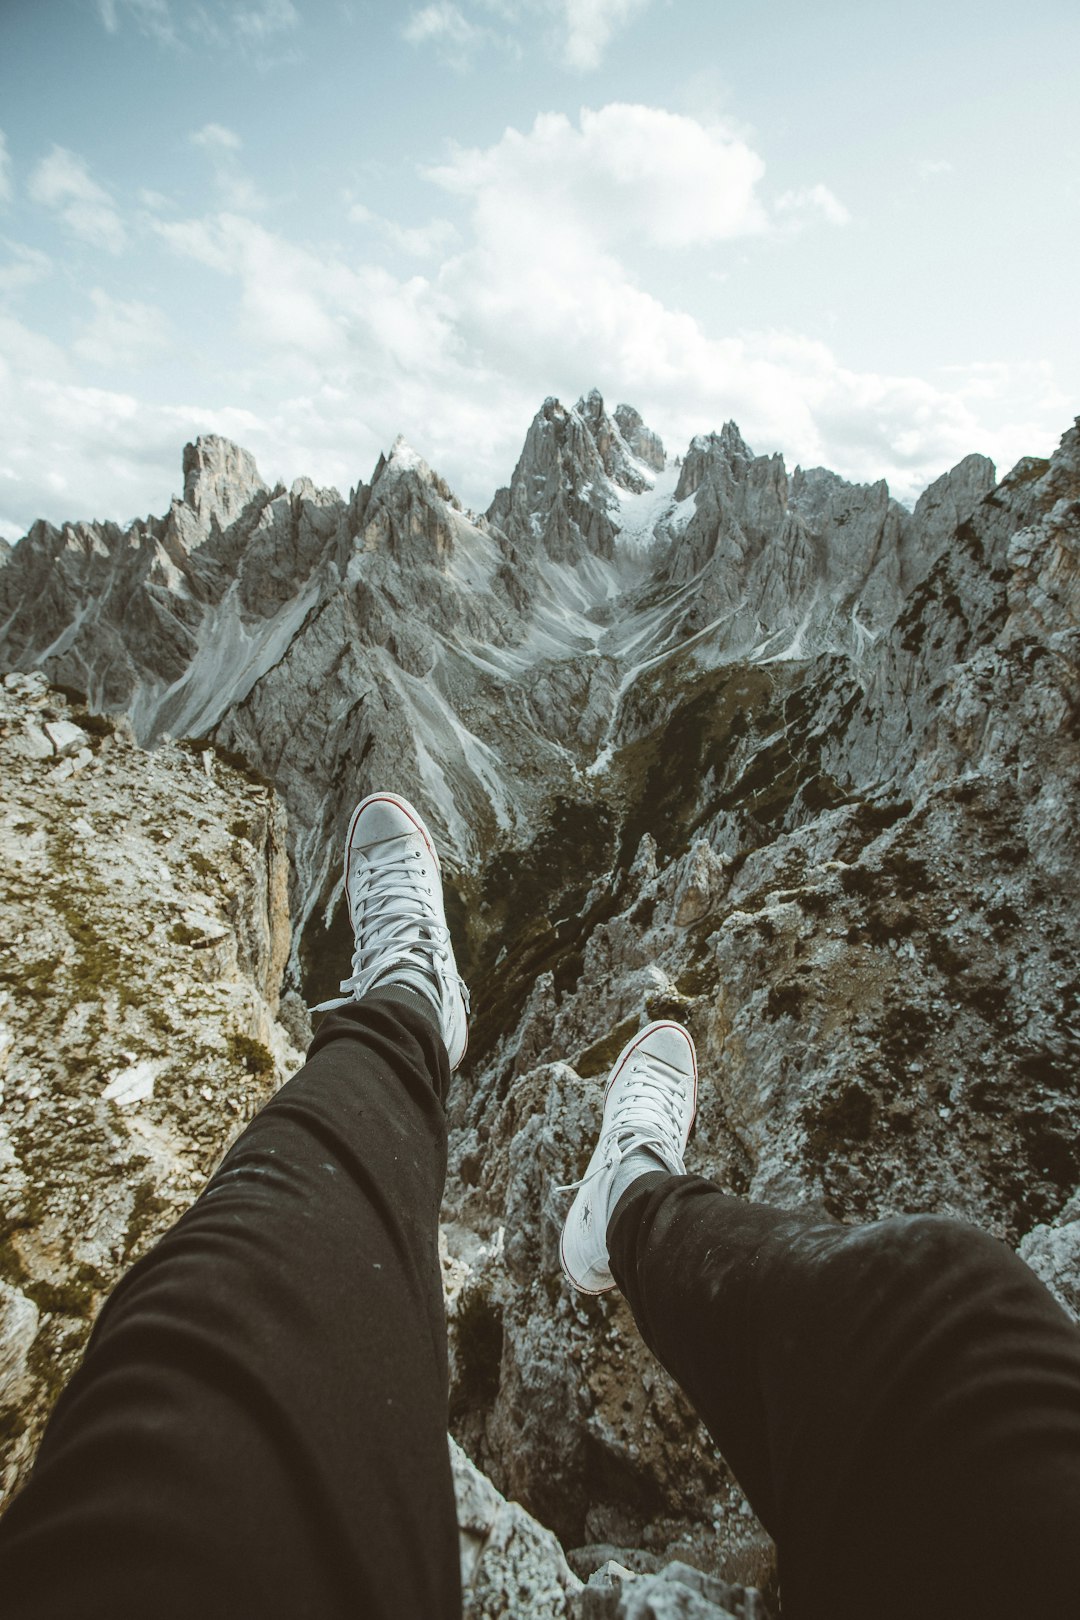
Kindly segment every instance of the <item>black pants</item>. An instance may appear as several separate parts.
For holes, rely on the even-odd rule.
[[[36,1619],[338,1616],[436,1620],[460,1614],[455,1516],[446,1445],[447,1372],[436,1224],[445,1171],[446,1051],[422,1015],[377,995],[325,1019],[306,1065],[239,1138],[201,1198],[119,1285],[100,1316],[83,1363],[57,1404],[29,1482],[0,1524],[0,1611]],[[695,1177],[644,1177],[623,1199],[612,1223],[612,1264],[647,1341],[687,1390],[780,1546],[786,1613],[793,1618],[965,1615],[995,1616],[1076,1613],[1080,1579],[1080,1337],[1039,1283],[1006,1249],[971,1229],[935,1219],[903,1220],[851,1231],[736,1201]]]

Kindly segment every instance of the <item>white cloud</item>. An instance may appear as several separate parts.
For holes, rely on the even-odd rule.
[[[571,237],[592,247],[630,237],[667,247],[684,247],[762,231],[768,221],[755,189],[764,172],[764,161],[740,138],[718,123],[710,124],[652,107],[615,103],[595,111],[583,109],[577,129],[563,114],[541,114],[527,135],[509,128],[497,144],[485,150],[458,148],[447,162],[427,170],[428,177],[450,192],[471,201],[479,234],[494,246],[501,235],[516,250],[525,240],[546,256],[552,245]]]
[[[398,251],[414,258],[429,259],[443,256],[451,246],[460,242],[458,230],[452,222],[444,218],[434,218],[425,225],[409,227],[375,213],[360,202],[352,202],[347,209],[347,218],[353,223],[368,226]]]
[[[163,312],[156,307],[139,301],[125,301],[113,298],[102,289],[94,288],[90,295],[94,310],[93,318],[85,324],[73,346],[75,355],[97,366],[115,370],[136,367],[157,357],[171,346],[169,324]]]
[[[520,36],[529,28],[539,30],[539,45],[572,71],[585,72],[598,68],[614,35],[650,4],[652,0],[473,0],[470,10],[449,0],[434,0],[410,13],[402,33],[409,44],[434,46],[453,67],[467,67],[480,47],[493,44],[516,58],[534,48],[532,40],[523,47]],[[477,9],[503,26],[499,29],[476,19]]]
[[[266,206],[266,200],[259,188],[241,168],[237,155],[242,146],[241,138],[228,127],[211,121],[189,136],[190,143],[208,153],[212,166],[219,204],[228,211],[240,213],[257,213]]]
[[[793,221],[800,221],[816,213],[832,224],[845,225],[850,222],[850,212],[828,187],[822,183],[784,192],[776,200],[774,205],[776,213]]]
[[[210,122],[191,134],[189,138],[192,144],[212,152],[234,152],[239,150],[242,144],[239,136],[232,130],[218,123]]]
[[[406,42],[416,46],[433,45],[450,65],[460,70],[467,66],[478,48],[493,37],[489,30],[470,21],[451,0],[438,0],[411,13],[402,32]]]
[[[11,163],[4,132],[0,129],[0,203],[5,203],[10,200],[12,194],[11,173]]]
[[[430,4],[411,14],[403,30],[403,37],[411,44],[447,41],[456,45],[468,44],[482,32],[466,19],[458,8],[447,0],[439,0],[434,4]]]
[[[459,238],[457,229],[452,222],[444,218],[435,218],[425,225],[417,227],[404,227],[392,221],[384,221],[382,227],[390,243],[403,253],[417,258],[428,259],[441,257]]]
[[[12,241],[4,241],[12,257],[7,263],[0,266],[0,293],[12,292],[40,281],[52,271],[52,262],[48,255],[40,250],[24,244]]]
[[[565,33],[563,48],[564,61],[571,68],[587,71],[597,68],[614,33],[647,5],[650,0],[561,0]]]
[[[295,51],[272,58],[264,54],[265,47],[300,26],[301,16],[292,0],[250,0],[244,5],[233,0],[201,0],[196,5],[184,0],[174,7],[172,0],[96,0],[100,22],[110,34],[118,33],[124,20],[130,21],[137,31],[169,49],[186,55],[194,47],[237,47],[263,68],[298,61]]]
[[[121,11],[126,13],[141,33],[170,48],[178,48],[182,44],[168,0],[98,0],[98,12],[103,25],[110,34],[119,31]]]
[[[917,165],[917,171],[921,179],[929,179],[954,172],[954,165],[946,159],[923,159]]]
[[[300,16],[292,0],[260,0],[260,3],[235,7],[232,12],[233,25],[238,35],[259,43],[276,34],[290,31],[300,24]]]
[[[57,212],[74,235],[94,246],[119,254],[126,245],[128,235],[110,194],[90,176],[84,158],[55,144],[50,154],[39,162],[31,175],[28,189],[32,199]]]

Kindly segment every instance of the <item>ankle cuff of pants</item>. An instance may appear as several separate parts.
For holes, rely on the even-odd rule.
[[[368,1045],[389,1040],[395,1047],[406,1041],[414,1041],[419,1045],[428,1079],[432,1089],[441,1102],[445,1103],[451,1077],[446,1049],[441,1031],[434,1017],[428,1017],[418,998],[400,998],[389,988],[378,987],[367,995],[327,1013],[319,1025],[307,1054],[309,1060],[329,1044],[342,1039]]]
[[[442,1030],[438,1015],[434,1006],[420,991],[390,981],[378,984],[361,1000],[365,1000],[376,997],[420,1014],[442,1038]]]
[[[616,1229],[627,1215],[632,1226],[642,1213],[647,1196],[664,1183],[674,1179],[666,1170],[644,1172],[626,1188],[615,1205],[608,1222],[606,1235],[609,1257],[616,1245]],[[641,1209],[636,1212],[636,1216],[629,1213],[639,1199],[643,1201]]]

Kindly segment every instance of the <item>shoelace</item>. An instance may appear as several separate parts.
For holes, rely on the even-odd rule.
[[[596,1165],[580,1180],[554,1188],[559,1192],[575,1191],[601,1175],[637,1148],[645,1147],[654,1150],[674,1174],[684,1174],[683,1151],[683,1126],[678,1095],[672,1080],[673,1066],[645,1051],[629,1059],[630,1077],[622,1078],[623,1096],[600,1140],[607,1145]]]
[[[391,968],[418,970],[441,1001],[448,981],[458,985],[467,1014],[471,1011],[467,987],[459,974],[449,968],[452,957],[449,929],[434,918],[430,891],[424,876],[420,851],[409,849],[396,856],[385,856],[376,864],[368,864],[358,873],[352,897],[352,915],[362,919],[352,960],[352,974],[340,983],[341,996],[319,1004],[312,1011],[331,1011],[363,996],[378,979]]]

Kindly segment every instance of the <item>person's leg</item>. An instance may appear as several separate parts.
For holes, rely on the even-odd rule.
[[[644,1174],[621,1195],[608,1226],[610,1267],[651,1350],[684,1388],[778,1546],[784,1615],[796,1620],[889,1620],[893,1618],[1074,1613],[1080,1591],[1080,1334],[1035,1276],[1003,1245],[972,1227],[938,1217],[902,1217],[855,1229],[735,1199],[698,1177]]]
[[[352,975],[318,1031],[307,1063],[240,1136],[196,1204],[121,1282],[102,1311],[82,1365],[57,1403],[29,1481],[0,1524],[0,1584],[4,1614],[38,1620],[138,1617],[383,1617],[387,1620],[454,1620],[462,1608],[456,1518],[447,1444],[447,1363],[437,1231],[446,1164],[445,1092],[467,1042],[467,999],[446,929],[437,856],[422,820],[406,802],[384,793],[362,801],[351,821],[345,856],[346,891],[356,938]]]
[[[1023,1613],[1072,1614],[1080,1591],[1080,1333],[1028,1268],[1004,1246],[972,1227],[937,1217],[903,1217],[858,1228],[745,1202],[685,1173],[683,1156],[697,1101],[694,1043],[682,1027],[661,1021],[631,1039],[612,1068],[599,1138],[564,1225],[560,1257],[571,1282],[587,1293],[621,1287],[648,1345],[686,1391],[777,1544],[785,1620],[934,1620],[969,1614],[987,1620]]]
[[[377,994],[326,1017],[306,1064],[244,1131],[197,1202],[119,1285],[101,1313],[82,1365],[57,1404],[32,1475],[0,1525],[0,1586],[7,1615],[79,1620],[91,1616],[316,1616],[451,1617],[460,1614],[456,1521],[447,1447],[447,1368],[436,1227],[447,1162],[443,1097],[449,1078],[444,1042],[425,1014]]]

